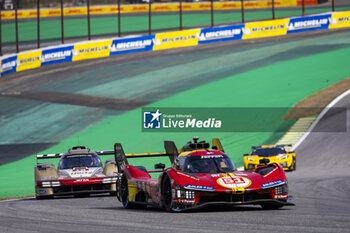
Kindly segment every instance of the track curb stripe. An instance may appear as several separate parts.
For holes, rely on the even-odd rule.
[[[326,106],[311,125],[308,131],[295,143],[291,149],[294,151],[307,137],[310,133],[315,127],[318,123],[331,107],[332,107],[336,104],[342,99],[346,96],[350,94],[350,89],[349,89],[337,97]]]

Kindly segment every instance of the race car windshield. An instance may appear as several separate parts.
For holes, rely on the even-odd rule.
[[[221,173],[232,172],[236,170],[235,167],[232,162],[228,157],[227,155],[211,155],[209,156],[194,156],[188,157],[186,161],[185,162],[184,170],[185,172],[194,173]]]
[[[100,158],[96,155],[87,154],[83,154],[81,155],[77,155],[69,156],[65,157],[60,160],[59,168],[62,169],[69,169],[83,167],[101,167],[101,162]]]
[[[274,156],[280,154],[284,154],[287,152],[284,149],[280,148],[260,148],[258,149],[257,149],[253,151],[252,155],[267,156]]]

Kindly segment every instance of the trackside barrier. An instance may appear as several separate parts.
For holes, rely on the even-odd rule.
[[[188,3],[184,2],[182,5],[183,11],[192,11],[211,10],[211,4],[209,0],[208,2],[192,3]],[[141,4],[139,5],[123,5],[119,8],[121,13],[143,13],[149,11],[149,4]],[[90,14],[94,15],[105,14],[114,14],[118,13],[118,6],[95,6],[90,8]],[[164,12],[179,11],[179,3],[171,3],[169,4],[152,4],[151,8],[153,12]],[[213,6],[215,10],[224,10],[241,9],[241,1],[231,2],[215,2]],[[252,1],[244,2],[244,9],[270,8],[272,5],[271,0],[264,1]],[[274,0],[274,7],[291,7],[301,5],[301,0]],[[64,15],[66,16],[87,15],[87,7],[83,8],[67,8],[63,10]],[[56,17],[61,16],[61,9],[58,8],[54,9],[40,9],[40,17]],[[37,18],[37,10],[18,10],[18,18]],[[2,11],[1,14],[2,19],[15,19],[15,11]],[[305,0],[304,5],[317,5],[317,0]]]
[[[243,40],[257,38],[278,36],[308,31],[343,28],[350,27],[350,11],[342,12],[327,13],[302,17],[296,17],[269,21],[253,22],[242,24],[209,28],[203,28],[180,31],[160,33],[152,35],[117,38],[106,40],[97,40],[67,45],[63,45],[24,52],[12,55],[4,56],[0,58],[0,77],[7,74],[40,67],[53,64],[105,57],[121,54],[148,51],[152,51],[191,46],[196,46],[201,44],[235,40]]]

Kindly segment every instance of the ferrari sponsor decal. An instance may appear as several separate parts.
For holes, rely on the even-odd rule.
[[[330,19],[329,29],[339,28],[350,27],[350,11],[346,12],[333,13]]]
[[[283,182],[281,178],[280,180],[274,181],[267,183],[261,184],[262,189],[263,188],[267,188],[282,184]]]
[[[331,18],[331,14],[323,14],[325,15],[309,16],[305,17],[291,18],[288,24],[286,24],[288,34],[306,31],[319,30],[324,29],[328,29],[329,25],[329,19]]]
[[[201,190],[208,191],[212,191],[216,190],[214,188],[210,186],[194,185],[185,184],[185,187],[191,189]]]
[[[211,28],[207,28],[201,29],[201,32],[196,36],[198,36],[199,44],[200,44],[223,41],[236,40],[242,39],[242,35],[243,33],[242,29],[244,29],[244,24],[239,25]]]
[[[150,36],[145,36],[132,38],[118,39],[112,41],[112,43],[110,51],[110,55],[114,55],[127,53],[136,52],[147,51],[151,51],[153,48],[153,43],[155,36],[153,35],[148,35]]]
[[[153,50],[158,50],[174,48],[190,46],[194,46],[198,44],[198,39],[197,35],[200,33],[200,29],[194,29],[190,30],[178,31],[174,32],[160,33],[156,34],[154,43]]]
[[[43,66],[52,64],[64,62],[68,62],[72,61],[72,57],[73,51],[74,46],[68,46],[66,47],[50,49],[46,49],[42,51],[41,59],[41,63]]]
[[[251,181],[251,180],[245,177],[242,177],[236,176],[234,177],[222,177],[218,179],[217,178],[217,183],[221,186],[232,189],[240,188],[244,188],[250,186],[252,182]]]
[[[180,203],[184,203],[191,204],[195,203],[195,200],[191,199],[193,200],[185,199],[178,199],[179,204]]]
[[[36,52],[32,52],[21,54],[20,53],[17,57],[17,67],[16,72],[30,69],[33,69],[41,66],[41,51],[34,51]]]
[[[106,41],[102,41],[89,43],[79,44],[75,45],[74,47],[72,60],[75,61],[96,58],[105,57],[109,56],[110,52],[110,47],[112,42],[113,41],[110,40]]]
[[[266,21],[250,23],[246,23],[244,28],[243,31],[243,39],[248,39],[264,37],[277,36],[286,35],[287,33],[287,26],[285,26],[289,23],[289,19],[279,19],[281,20]]]

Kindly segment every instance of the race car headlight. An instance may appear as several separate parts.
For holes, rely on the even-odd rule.
[[[257,161],[249,157],[247,157],[248,162],[249,161],[254,161],[252,162]]]
[[[289,185],[286,184],[276,187],[275,188],[276,195],[282,195],[288,193],[288,186]]]
[[[280,163],[280,166],[285,167],[287,167],[287,162],[284,162]]]
[[[61,186],[61,182],[59,181],[42,181],[41,184],[42,187],[57,187]]]
[[[285,155],[279,158],[281,160],[288,158],[288,155]]]
[[[185,190],[177,190],[177,198],[186,199],[194,199],[195,197],[195,191]]]
[[[179,189],[179,188],[177,184],[176,190],[176,194],[177,198],[184,199],[194,199],[195,197],[195,191],[182,189]]]

